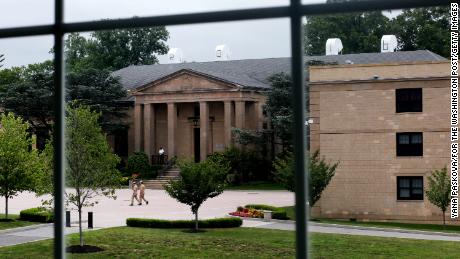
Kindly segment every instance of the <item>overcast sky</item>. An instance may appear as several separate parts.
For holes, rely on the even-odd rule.
[[[168,26],[167,28],[170,33],[170,38],[167,43],[170,48],[177,47],[182,49],[185,61],[214,61],[214,49],[216,45],[223,44],[228,45],[232,53],[231,59],[265,58],[270,57],[285,57],[290,56],[290,44],[289,19],[279,19],[203,24],[179,26]],[[111,18],[123,18],[135,16],[145,16],[236,9],[287,5],[289,0],[164,0],[66,0],[65,5],[65,22],[71,22],[106,19]],[[0,28],[53,23],[53,0],[0,0]],[[7,39],[0,39],[0,54],[5,54],[5,67],[24,65],[43,61],[52,57],[49,53],[53,40],[51,36],[34,37]],[[324,0],[304,0],[303,3],[317,3],[324,2]],[[166,56],[160,57],[160,63],[167,63]]]

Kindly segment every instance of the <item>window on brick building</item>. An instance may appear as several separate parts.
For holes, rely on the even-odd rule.
[[[423,107],[422,100],[422,89],[420,88],[410,88],[406,89],[396,89],[396,113],[411,112],[422,112]]]
[[[398,133],[396,134],[397,150],[397,156],[423,156],[423,133],[417,132],[413,132],[407,133]]]
[[[398,176],[397,179],[397,199],[400,200],[423,200],[423,176]]]

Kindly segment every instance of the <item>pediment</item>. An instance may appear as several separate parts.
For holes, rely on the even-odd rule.
[[[217,90],[228,90],[237,89],[236,85],[214,77],[192,71],[188,70],[181,70],[179,71],[159,79],[142,87],[137,90],[137,92],[144,93],[155,93],[178,92],[210,91]]]

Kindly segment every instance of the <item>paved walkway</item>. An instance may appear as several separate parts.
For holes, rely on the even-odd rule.
[[[386,228],[351,226],[345,225],[329,224],[310,222],[309,225],[309,232],[324,233],[337,234],[370,236],[398,238],[415,239],[430,240],[453,241],[460,242],[460,234],[452,233],[434,232],[426,231],[410,230]],[[295,223],[293,222],[286,223],[280,222],[275,222],[253,221],[245,220],[244,225],[246,227],[250,227],[270,229],[287,230],[295,231]]]

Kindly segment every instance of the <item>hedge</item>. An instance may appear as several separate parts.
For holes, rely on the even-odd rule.
[[[152,219],[132,218],[128,218],[126,221],[127,226],[133,227],[156,228],[195,228],[195,220],[170,220]],[[198,222],[199,228],[229,228],[240,227],[242,224],[242,220],[239,218],[215,218],[217,219],[199,220]]]
[[[287,215],[286,210],[282,208],[268,205],[260,204],[249,204],[244,207],[246,208],[251,208],[259,210],[265,210],[272,211],[272,218],[275,219],[284,220],[288,220],[289,218]]]
[[[46,223],[54,222],[54,215],[53,211],[42,207],[38,207],[36,208],[32,208],[20,211],[20,220],[35,222],[39,222]]]

